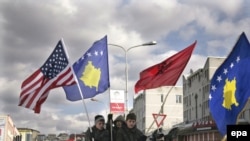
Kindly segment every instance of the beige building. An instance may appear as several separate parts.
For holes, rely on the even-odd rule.
[[[209,97],[210,85],[210,81],[213,76],[214,73],[224,60],[226,58],[222,58],[208,57],[204,66],[205,67],[194,72],[190,70],[190,74],[187,77],[183,76],[183,99],[184,103],[183,108],[184,113],[183,116],[184,122],[187,123],[199,121],[205,121],[212,120],[209,110]]]
[[[18,130],[21,136],[22,141],[37,141],[38,135],[40,132],[36,130],[29,128],[18,128]]]
[[[154,121],[153,113],[154,114],[159,114],[166,115],[166,117],[162,124],[159,126],[165,129],[171,129],[173,125],[174,125],[183,121],[183,96],[182,87],[170,86],[165,86],[159,88],[146,90],[142,93],[137,96],[134,100],[134,106],[133,111],[137,116],[137,127],[145,133],[148,134],[146,133],[152,132],[157,129],[157,125]],[[162,119],[157,119],[159,124],[161,120]],[[158,118],[162,118],[162,115],[161,117]],[[163,101],[166,100],[165,102]]]
[[[208,57],[203,68],[199,69],[193,72],[192,69],[187,77],[183,76],[183,113],[184,111],[183,117],[185,125],[192,125],[184,128],[180,128],[178,140],[185,141],[192,141],[196,140],[205,141],[219,141],[223,138],[218,131],[216,125],[213,120],[210,114],[209,105],[210,82],[211,79],[216,70],[223,62],[226,58],[214,57]]]
[[[10,116],[8,115],[0,115],[0,141],[12,141],[16,138],[15,137],[19,135],[19,133],[12,120]]]

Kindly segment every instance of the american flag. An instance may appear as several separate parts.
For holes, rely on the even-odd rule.
[[[25,80],[23,82],[21,88],[21,92],[19,100],[19,106],[26,107],[26,108],[34,110],[35,113],[40,113],[42,103],[43,104],[44,103],[48,96],[49,92],[51,89],[63,86],[75,84],[74,76],[70,66],[69,63],[66,53],[64,49],[62,41],[60,40],[56,46],[52,53],[46,61],[41,67]]]

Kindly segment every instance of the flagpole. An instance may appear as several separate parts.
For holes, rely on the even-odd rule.
[[[86,112],[87,117],[89,125],[90,133],[92,133],[92,128],[91,127],[90,120],[88,112],[85,101],[84,102],[84,98],[82,92],[80,88],[79,82],[75,74],[74,69],[73,69],[69,59],[68,59],[70,67],[73,73],[74,78],[76,82],[78,89],[80,93],[80,95],[82,99],[82,103]],[[65,42],[64,44],[63,38],[61,39],[64,46],[63,47],[68,58],[69,58],[68,51],[67,53]],[[94,141],[93,137],[92,140]],[[65,45],[65,49],[64,47]]]
[[[168,96],[174,87],[175,86],[171,86],[171,87],[168,92],[164,99],[164,100],[161,106],[160,111],[159,110],[157,117],[156,115],[156,120],[158,116],[161,112],[162,107],[164,107],[166,101]],[[152,123],[150,126],[147,131],[147,134],[153,125],[155,121],[154,119]]]
[[[109,122],[108,119],[109,121],[108,116],[109,114],[108,113],[107,118],[108,123],[110,123],[109,127],[110,125],[110,137],[111,141],[113,141],[113,121],[111,118]],[[111,105],[110,107],[111,99],[110,94],[111,92],[109,87],[109,106],[108,104],[109,108],[109,113],[111,114],[112,114],[111,111],[111,107],[110,109]]]
[[[111,124],[109,125],[110,127],[110,137],[111,141],[113,141],[113,123],[111,118],[109,122],[108,119],[109,121],[108,116],[110,112],[112,115],[110,108],[110,100],[111,102],[110,93],[110,87],[109,89],[109,106],[108,104],[109,108],[108,106],[109,112],[107,114],[107,122]]]

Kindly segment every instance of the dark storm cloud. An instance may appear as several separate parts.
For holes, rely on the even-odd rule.
[[[46,59],[45,56],[49,56],[49,54],[59,39],[56,35],[59,31],[60,25],[60,21],[57,17],[53,18],[48,15],[53,15],[54,11],[48,8],[40,3],[31,1],[27,3],[23,2],[14,2],[8,1],[1,4],[0,9],[1,15],[3,19],[2,28],[4,33],[1,38],[2,42],[1,49],[4,53],[2,54],[4,62],[6,67],[2,68],[2,75],[9,76],[14,78],[17,75],[16,71],[19,70],[20,65],[33,62],[37,62],[37,64],[33,64],[37,67],[40,66],[45,62],[41,61]],[[25,69],[30,69],[29,67]]]
[[[10,114],[15,123],[18,127],[30,127],[38,130],[44,133],[57,133],[63,131],[72,131],[77,132],[87,129],[88,125],[88,119],[81,101],[75,102],[70,102],[66,100],[65,95],[62,88],[51,90],[48,99],[42,106],[42,110],[39,115],[34,114],[32,110],[17,106],[21,89],[21,83],[30,75],[43,64],[54,48],[59,39],[63,38],[68,51],[71,63],[78,59],[95,41],[101,38],[105,35],[108,35],[109,43],[117,43],[125,47],[142,43],[145,41],[157,40],[158,44],[154,46],[139,48],[129,52],[128,56],[129,86],[129,105],[133,105],[134,85],[139,77],[139,72],[148,67],[162,61],[170,56],[169,52],[178,51],[190,44],[196,39],[198,39],[198,44],[197,49],[201,55],[194,55],[194,59],[191,58],[188,69],[202,66],[201,60],[205,60],[204,54],[208,54],[212,52],[217,55],[224,55],[226,52],[218,52],[218,48],[226,50],[230,50],[232,44],[227,42],[226,38],[236,40],[239,30],[244,30],[249,31],[249,16],[245,9],[250,9],[246,5],[242,7],[241,1],[231,1],[225,4],[219,1],[209,1],[203,2],[195,0],[185,1],[169,1],[161,0],[157,1],[145,0],[143,4],[139,1],[133,0],[123,3],[120,1],[109,0],[101,1],[83,1],[77,0],[73,1],[69,0],[40,1],[24,0],[20,1],[0,0],[0,51],[1,55],[0,94],[0,113]],[[109,46],[109,58],[111,89],[125,89],[125,71],[124,52],[119,49],[113,48]],[[86,102],[91,124],[93,123],[94,116],[98,113],[105,115],[105,105],[88,100]],[[96,97],[101,101],[108,105],[108,91],[103,94]],[[228,18],[232,16],[232,20]]]
[[[30,1],[26,3],[20,1],[15,3],[11,2],[1,5],[1,11],[4,21],[5,36],[3,40],[6,45],[12,48],[20,49],[21,50],[28,49],[35,46],[41,45],[41,47],[47,46],[49,41],[54,41],[55,37],[61,31],[58,29],[62,28],[63,22],[64,24],[62,17],[64,17],[63,13],[61,13],[61,16],[53,16],[59,14],[54,11],[50,8],[45,5],[47,4],[42,4],[38,2]],[[23,48],[20,48],[20,44],[21,46]]]
[[[3,83],[0,91],[0,96],[1,110],[2,112],[10,114],[14,113],[18,113],[19,112],[18,105],[17,107],[18,103],[19,93],[17,93],[17,88],[18,90],[19,86],[17,86],[17,85],[16,81],[12,81],[7,79],[1,79],[1,83]]]

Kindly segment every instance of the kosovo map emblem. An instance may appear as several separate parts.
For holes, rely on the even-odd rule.
[[[225,85],[223,91],[223,98],[224,98],[222,106],[227,109],[230,110],[231,110],[231,106],[234,104],[236,106],[238,106],[239,105],[237,101],[235,96],[236,88],[236,80],[234,76],[234,79],[231,81],[227,79],[225,81]]]
[[[85,68],[85,69],[82,74],[82,77],[80,78],[86,86],[87,86],[91,87],[89,88],[96,87],[96,91],[98,91],[98,87],[101,76],[101,72],[100,68],[95,68],[95,66],[93,66],[92,61],[88,61],[88,63]]]

